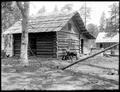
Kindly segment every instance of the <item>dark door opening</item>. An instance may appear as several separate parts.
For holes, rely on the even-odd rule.
[[[83,51],[84,41],[85,40],[81,39],[81,54],[83,54]]]
[[[14,34],[13,37],[14,41],[13,39],[13,54],[14,52],[13,56],[18,56],[19,58],[20,54],[21,44],[21,34]]]
[[[29,43],[28,46],[29,44],[28,48],[29,52],[28,50],[29,53],[29,56],[33,56],[36,55],[36,37],[31,35],[30,35],[29,39]]]
[[[101,48],[103,48],[103,44],[101,42],[100,47]]]

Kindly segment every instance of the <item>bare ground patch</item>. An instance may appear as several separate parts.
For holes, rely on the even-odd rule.
[[[119,76],[117,72],[118,72],[118,64],[119,58],[117,57],[111,57],[107,58],[107,57],[96,56],[96,57],[86,60],[88,61],[81,62],[63,71],[59,69],[59,67],[63,67],[71,63],[69,61],[65,61],[53,59],[43,59],[39,58],[35,59],[36,58],[30,58],[30,62],[29,66],[25,67],[21,66],[19,61],[20,60],[11,58],[2,60],[2,75],[1,73],[2,79],[2,90],[81,90],[104,89],[118,89],[119,82],[118,77]]]

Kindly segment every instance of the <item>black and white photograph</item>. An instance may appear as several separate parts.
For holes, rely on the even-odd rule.
[[[119,1],[2,1],[1,4],[1,90],[54,90],[119,90]]]

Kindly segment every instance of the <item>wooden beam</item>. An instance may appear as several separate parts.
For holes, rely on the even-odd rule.
[[[64,70],[80,62],[93,57],[97,55],[110,49],[120,44],[118,43],[116,44],[115,44],[107,48],[105,48],[105,49],[94,54],[86,57],[71,64],[63,68],[60,69]]]

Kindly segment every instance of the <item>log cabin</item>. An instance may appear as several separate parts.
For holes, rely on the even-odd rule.
[[[94,39],[95,39],[95,37],[87,31],[81,18],[79,13],[77,12],[71,12],[73,13],[61,14],[63,13],[47,15],[35,17],[33,18],[29,18],[28,23],[28,27],[27,25],[28,31],[28,37],[29,41],[28,50],[29,56],[32,56],[33,54],[37,56],[43,57],[47,57],[58,58],[65,54],[65,49],[69,47],[71,49],[69,50],[75,51],[79,56],[79,54],[83,54],[87,51],[83,49],[88,49],[89,47],[89,40]],[[21,33],[22,31],[21,20],[17,22],[11,27],[4,32],[3,35],[11,35],[11,47],[8,51],[8,52],[10,55],[11,56],[20,56]]]
[[[114,44],[119,43],[119,32],[111,32],[113,33],[105,32],[99,32],[97,37],[95,41],[96,45],[97,50],[98,49],[100,49],[104,48],[104,49],[113,45]],[[111,50],[113,51],[113,54],[118,55],[119,53],[119,46],[115,46],[115,47],[110,50],[106,51],[106,54],[111,54]]]

